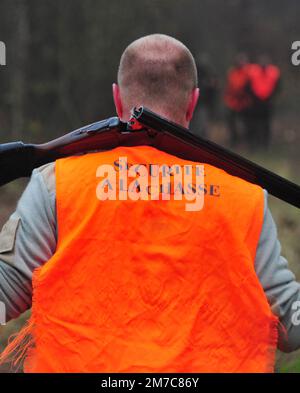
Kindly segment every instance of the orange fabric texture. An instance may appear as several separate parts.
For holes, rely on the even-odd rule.
[[[100,182],[96,177],[97,167],[102,164],[112,164],[125,155],[132,164],[195,164],[146,146],[133,147],[120,147],[109,151],[58,160],[56,166],[58,237],[57,251],[51,259],[34,273],[31,326],[34,346],[27,354],[24,371],[31,372],[268,372],[273,370],[277,335],[277,319],[272,313],[254,269],[254,260],[263,218],[263,193],[261,188],[229,175],[209,165],[205,165],[205,200],[203,210],[188,213],[184,208],[185,201],[163,200],[153,201],[111,200],[101,201],[96,198],[96,185]]]
[[[224,100],[228,108],[234,111],[239,112],[243,110],[248,108],[251,104],[251,98],[247,91],[247,86],[249,82],[248,71],[248,65],[244,65],[246,66],[233,68],[228,72],[227,79],[227,83]]]
[[[259,65],[254,64],[249,67],[249,72],[248,70],[252,90],[256,97],[262,100],[266,100],[271,97],[275,90],[277,86],[280,76],[280,72],[279,68],[273,65],[269,65],[264,68]]]

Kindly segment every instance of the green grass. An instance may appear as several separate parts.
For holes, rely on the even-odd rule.
[[[284,364],[280,367],[279,372],[284,373],[300,373],[300,356],[298,359],[292,362],[287,362],[289,363]]]

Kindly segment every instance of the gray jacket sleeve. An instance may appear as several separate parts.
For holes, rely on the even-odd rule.
[[[33,171],[32,177],[19,201],[15,212],[12,214],[0,233],[0,301],[5,307],[7,321],[18,316],[31,307],[31,298],[32,290],[31,283],[33,270],[42,265],[52,256],[56,248],[56,223],[55,200],[55,188],[50,189],[46,185],[47,182],[51,185],[55,184],[53,180],[54,174],[53,163]]]
[[[32,273],[35,268],[41,266],[52,256],[56,249],[57,233],[56,221],[54,164],[49,164],[34,171],[31,179],[17,206],[16,210],[4,227],[0,235],[0,300],[6,305],[6,318],[9,320],[16,317],[30,307],[32,290],[31,285]],[[279,349],[286,352],[297,350],[300,346],[300,284],[296,282],[294,274],[289,270],[287,262],[281,255],[281,247],[277,237],[276,227],[267,204],[267,195],[265,191],[265,202],[264,221],[257,249],[255,264],[255,270],[271,307],[273,311],[279,318],[281,326],[279,330]]]
[[[287,261],[281,254],[281,246],[277,236],[277,229],[267,203],[267,193],[265,190],[265,203],[264,220],[259,242],[256,254],[255,267],[256,272],[274,314],[278,316],[280,321],[278,348],[284,352],[290,352],[300,348],[300,317],[299,313],[300,305],[300,284],[296,281],[295,276],[289,268]]]

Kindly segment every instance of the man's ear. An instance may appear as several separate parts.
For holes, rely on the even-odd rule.
[[[123,114],[123,108],[120,95],[120,91],[119,86],[115,83],[113,83],[112,88],[113,98],[117,114],[120,119],[122,118]]]
[[[187,109],[186,114],[186,119],[189,123],[190,122],[193,116],[194,111],[198,101],[200,92],[199,88],[194,88],[191,93],[190,98]]]

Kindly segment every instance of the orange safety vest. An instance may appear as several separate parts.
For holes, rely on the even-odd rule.
[[[263,101],[271,97],[275,90],[277,86],[280,76],[280,72],[279,68],[273,65],[269,65],[264,68],[258,64],[254,64],[249,67],[249,76],[251,83],[251,88],[253,92],[256,97]]]
[[[126,156],[130,164],[195,164],[147,146],[134,147],[121,147],[108,151],[56,160],[56,185],[58,236],[57,250],[50,260],[34,272],[32,314],[29,325],[24,330],[22,339],[30,334],[34,345],[28,350],[24,368],[26,372],[272,372],[277,342],[277,318],[272,313],[255,271],[254,260],[263,220],[263,189],[205,164],[204,209],[191,213],[184,209],[185,200],[112,200],[100,201],[96,196],[96,187],[99,182],[95,172],[100,164],[112,164],[118,170],[118,158]]]
[[[248,65],[241,67],[236,67],[229,70],[227,77],[227,84],[224,99],[226,106],[230,109],[234,111],[239,112],[248,108],[251,106],[251,98],[247,91],[247,86],[249,82],[248,73]]]

